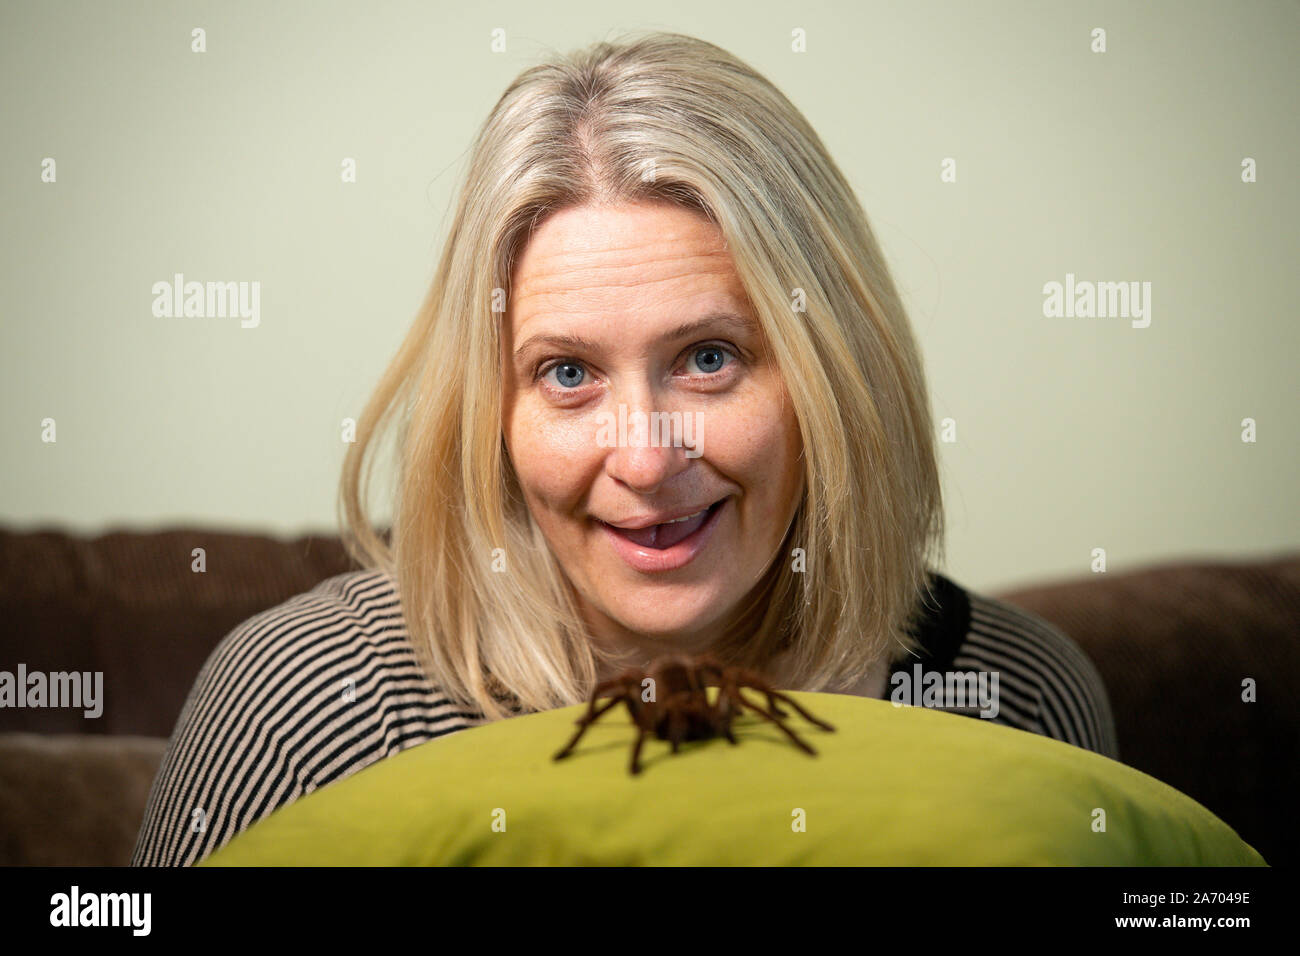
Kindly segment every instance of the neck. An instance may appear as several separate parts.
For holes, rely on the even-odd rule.
[[[656,658],[671,654],[694,656],[713,654],[724,660],[731,655],[720,650],[742,647],[759,633],[769,606],[780,569],[775,563],[742,602],[732,609],[730,616],[697,629],[685,630],[662,635],[649,635],[627,629],[606,615],[582,603],[581,611],[596,654],[598,682],[617,676],[626,670],[644,671]]]
[[[583,611],[593,648],[596,652],[597,680],[602,681],[618,676],[627,670],[643,671],[657,658],[671,654],[697,656],[709,653],[714,645],[710,629],[706,631],[678,632],[662,635],[649,635],[624,628],[603,615]]]

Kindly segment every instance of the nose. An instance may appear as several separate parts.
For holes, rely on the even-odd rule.
[[[615,421],[613,438],[605,459],[605,470],[608,475],[637,493],[650,495],[689,465],[687,449],[673,439],[672,419],[670,413],[655,409],[649,401],[634,404],[618,403],[611,416]]]

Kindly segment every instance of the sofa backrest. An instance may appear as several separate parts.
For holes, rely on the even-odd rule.
[[[1272,864],[1300,862],[1300,830],[1289,804],[1300,783],[1300,699],[1294,691],[1300,676],[1300,554],[1247,561],[1188,561],[1120,573],[1112,572],[1007,591],[998,596],[1045,618],[1075,639],[1095,663],[1107,686],[1115,718],[1121,760],[1185,792],[1227,821]]]
[[[212,648],[240,622],[312,587],[324,579],[353,568],[337,536],[304,536],[285,541],[261,535],[196,529],[174,529],[156,532],[118,532],[87,539],[54,531],[0,532],[0,668],[14,673],[21,662],[29,672],[102,672],[105,704],[101,717],[87,719],[79,709],[0,708],[0,732],[23,732],[170,736],[190,688]],[[197,572],[195,549],[201,549],[205,570]]]
[[[1300,702],[1292,690],[1300,679],[1300,554],[1262,560],[1185,562],[989,592],[994,596],[1038,614],[1074,638],[1095,663],[1109,690],[1123,761],[1180,789],[1221,816],[1272,863],[1300,860],[1300,840],[1288,800],[1300,782],[1297,754]],[[168,737],[204,659],[236,624],[353,567],[335,536],[306,536],[285,540],[262,535],[174,528],[158,532],[119,532],[88,539],[53,531],[0,533],[0,670],[99,671],[104,674],[105,711],[95,720],[75,710],[0,708],[0,731]],[[202,548],[206,570],[194,571],[196,548]],[[1242,699],[1247,680],[1254,683],[1254,702]]]

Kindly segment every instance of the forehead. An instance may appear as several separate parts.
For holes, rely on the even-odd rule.
[[[665,302],[704,295],[744,295],[720,230],[701,213],[664,202],[614,205],[573,207],[556,212],[538,227],[514,264],[511,311],[518,322],[553,309],[569,312],[590,308],[608,311],[651,301]]]

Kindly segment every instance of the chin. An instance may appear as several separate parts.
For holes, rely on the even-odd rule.
[[[692,638],[716,624],[720,619],[718,608],[726,606],[710,588],[708,591],[680,601],[666,600],[662,594],[641,594],[611,597],[606,603],[606,613],[623,628],[668,644]]]

